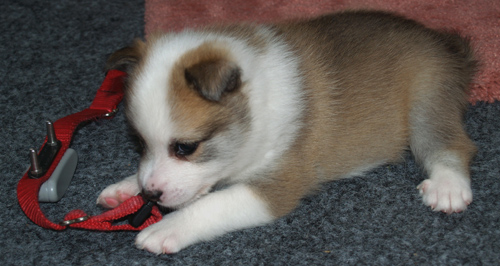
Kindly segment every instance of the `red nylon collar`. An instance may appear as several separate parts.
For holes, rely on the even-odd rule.
[[[69,147],[74,132],[78,125],[84,122],[104,118],[112,118],[109,114],[114,113],[123,97],[123,80],[127,73],[116,70],[109,70],[90,107],[82,111],[62,118],[53,123],[57,139],[60,140],[62,145],[53,162],[45,174],[39,178],[30,178],[27,171],[18,183],[17,192],[18,200],[21,207],[28,218],[36,224],[45,228],[57,230],[63,230],[68,227],[105,231],[124,230],[141,230],[161,220],[162,216],[157,207],[153,207],[152,215],[140,226],[136,228],[128,224],[113,225],[114,221],[134,213],[138,211],[145,202],[140,195],[131,198],[121,204],[116,208],[96,216],[89,216],[80,210],[75,210],[68,213],[64,219],[67,225],[62,225],[62,223],[55,223],[46,218],[40,208],[38,197],[40,188],[44,182],[49,179],[65,152]]]

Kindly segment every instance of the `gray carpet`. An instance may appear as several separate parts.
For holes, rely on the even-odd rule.
[[[409,154],[404,163],[381,167],[363,177],[330,183],[317,195],[306,198],[297,210],[271,225],[228,234],[211,242],[194,245],[175,255],[153,255],[133,247],[135,232],[94,232],[70,229],[60,232],[40,228],[27,219],[17,203],[16,192],[17,182],[28,166],[27,150],[31,147],[39,148],[45,135],[43,121],[47,119],[55,120],[88,107],[104,76],[103,67],[106,56],[113,51],[129,43],[135,37],[143,36],[144,3],[138,0],[130,1],[91,0],[77,1],[53,0],[49,1],[3,0],[0,4],[0,23],[2,31],[0,38],[0,106],[2,110],[0,133],[3,148],[0,153],[1,177],[4,185],[0,187],[0,255],[1,265],[304,265],[499,265],[500,259],[500,103],[475,105],[466,115],[467,129],[480,150],[472,165],[474,201],[465,213],[449,215],[432,212],[422,204],[416,188],[423,176]],[[74,178],[65,196],[58,204],[42,204],[43,210],[51,220],[58,221],[70,210],[80,208],[92,214],[100,214],[103,210],[95,204],[95,199],[103,188],[134,172],[138,157],[134,150],[134,144],[128,135],[124,117],[121,112],[112,120],[93,122],[79,130],[71,146],[79,153],[80,159]]]

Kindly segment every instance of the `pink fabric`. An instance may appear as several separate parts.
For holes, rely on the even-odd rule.
[[[304,18],[347,9],[371,9],[392,11],[416,20],[432,28],[454,30],[471,39],[472,44],[481,63],[481,68],[472,86],[472,90],[470,94],[470,103],[481,101],[492,102],[500,99],[500,0],[494,0],[378,0],[234,0],[212,0],[208,1],[190,0],[146,0],[145,25],[146,35],[158,31],[178,31],[184,28],[195,27],[217,23],[230,23],[246,21],[259,22],[270,22],[298,18]]]

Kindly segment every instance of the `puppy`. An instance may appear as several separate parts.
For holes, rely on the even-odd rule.
[[[418,186],[424,203],[434,210],[449,213],[464,211],[472,199],[468,166],[476,150],[463,128],[462,116],[467,105],[467,89],[475,71],[475,62],[467,41],[455,35],[430,30],[413,21],[382,12],[352,11],[320,17],[316,19],[272,25],[241,25],[206,28],[151,36],[146,43],[138,40],[131,46],[117,51],[108,59],[108,69],[127,70],[126,112],[130,125],[136,132],[144,148],[137,174],[106,188],[98,198],[98,203],[113,208],[128,198],[141,192],[159,205],[178,210],[165,216],[163,220],[145,229],[137,236],[136,246],[154,253],[174,253],[194,243],[209,240],[231,231],[266,224],[292,211],[304,196],[314,191],[323,182],[360,175],[379,165],[400,160],[404,151],[409,148],[430,177]]]

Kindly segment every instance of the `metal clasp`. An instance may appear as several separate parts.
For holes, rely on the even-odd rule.
[[[70,220],[66,220],[59,223],[59,225],[64,226],[68,226],[72,224],[79,223],[83,222],[89,219],[90,217],[90,215],[87,215],[85,216]]]
[[[28,173],[31,178],[37,178],[41,177],[45,174],[52,164],[56,156],[62,145],[60,141],[56,137],[53,124],[50,120],[46,121],[47,135],[47,141],[40,152],[40,154],[36,153],[35,149],[31,148],[29,151],[31,166]]]
[[[118,111],[117,107],[116,109],[114,109],[110,112],[103,115],[105,117],[113,117]]]

